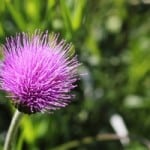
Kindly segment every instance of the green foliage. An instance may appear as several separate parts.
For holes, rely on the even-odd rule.
[[[30,116],[24,116],[20,126],[20,130],[18,134],[16,146],[17,150],[27,149],[31,150],[50,149],[54,149],[58,147],[63,150],[66,145],[78,150],[89,149],[108,149],[143,150],[147,149],[143,140],[133,140],[131,136],[131,143],[126,147],[122,146],[119,140],[115,141],[109,141],[105,142],[93,140],[87,144],[86,142],[80,143],[89,136],[94,137],[100,133],[114,133],[109,121],[110,116],[114,113],[119,113],[124,119],[130,134],[134,135],[140,139],[150,139],[150,121],[149,117],[150,101],[150,32],[150,21],[149,17],[150,9],[150,4],[143,0],[141,2],[134,0],[129,1],[125,0],[72,0],[47,0],[43,1],[39,0],[0,0],[0,43],[4,43],[5,37],[24,31],[32,32],[36,29],[47,30],[58,33],[68,41],[73,43],[71,56],[75,48],[82,65],[80,69],[81,79],[79,82],[79,86],[74,92],[77,96],[70,106],[53,114],[38,114]],[[3,140],[11,119],[11,105],[5,97],[6,94],[0,92],[0,149],[2,149]]]

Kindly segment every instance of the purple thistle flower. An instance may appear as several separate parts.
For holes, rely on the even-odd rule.
[[[70,53],[71,45],[67,44],[63,41],[58,42],[58,36],[53,34],[49,35],[48,32],[44,33],[37,30],[33,35],[27,33],[23,33],[19,34],[14,37],[7,38],[4,46],[3,44],[4,55],[4,59],[1,65],[1,88],[9,93],[10,96],[15,107],[22,112],[30,114],[32,113],[49,111],[51,112],[55,110],[66,106],[70,102],[73,95],[70,93],[72,89],[76,87],[75,83],[78,79],[77,71],[79,64],[76,56],[70,57]]]

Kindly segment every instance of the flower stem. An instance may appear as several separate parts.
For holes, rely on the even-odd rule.
[[[12,144],[13,142],[12,141],[14,140],[18,127],[18,125],[22,116],[22,113],[17,110],[15,111],[17,112],[15,112],[10,125],[7,133],[4,146],[4,150],[11,150],[12,148]]]

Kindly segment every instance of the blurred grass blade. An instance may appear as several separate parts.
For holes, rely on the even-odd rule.
[[[71,19],[71,13],[66,3],[66,1],[60,0],[60,3],[62,15],[66,29],[71,35],[73,33]]]
[[[0,3],[0,18],[2,16],[4,11],[5,11],[5,5],[4,0],[1,0]]]
[[[24,30],[26,27],[26,25],[23,19],[23,17],[20,12],[18,12],[16,8],[9,2],[6,2],[6,6],[11,16],[20,30]]]
[[[0,23],[0,36],[3,36],[4,35],[4,31],[3,28],[4,30],[2,23]]]
[[[48,3],[47,5],[49,9],[50,8],[51,8],[55,5],[56,1],[54,0],[48,0],[47,4]]]
[[[22,150],[23,143],[24,139],[24,132],[21,132],[21,134],[18,139],[17,148],[17,150]]]
[[[83,17],[84,10],[86,2],[86,0],[77,0],[75,4],[76,5],[73,16],[72,26],[74,30],[76,30],[80,27]]]

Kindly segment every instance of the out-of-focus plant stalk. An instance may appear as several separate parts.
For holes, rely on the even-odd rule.
[[[22,117],[22,113],[17,110],[15,111],[17,112],[15,112],[10,125],[7,133],[4,145],[4,150],[11,150],[12,148],[13,141],[15,137],[18,127],[18,125],[20,121],[20,120]]]

